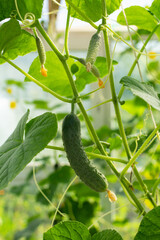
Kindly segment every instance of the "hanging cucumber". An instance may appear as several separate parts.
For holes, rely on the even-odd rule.
[[[63,122],[62,131],[62,137],[65,150],[67,154],[67,157],[69,161],[71,166],[74,170],[77,175],[84,183],[94,190],[98,192],[103,192],[107,191],[108,187],[107,179],[105,177],[98,169],[93,166],[87,157],[82,145],[81,140],[80,122],[77,116],[73,113],[71,113],[66,116]]]
[[[101,39],[101,35],[99,29],[92,37],[90,41],[87,53],[86,61],[86,65],[87,71],[91,71],[91,68],[95,61],[97,56],[100,45]]]
[[[46,54],[44,46],[42,41],[38,36],[37,34],[36,36],[36,44],[39,57],[39,58],[41,65],[41,74],[46,77],[47,75],[47,71],[44,66],[46,59]]]

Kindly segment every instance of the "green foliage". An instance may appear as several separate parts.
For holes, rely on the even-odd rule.
[[[20,35],[19,35],[12,40],[11,40],[8,42],[7,42],[3,52],[3,56],[7,58],[8,59],[12,60],[18,57],[19,56],[23,56],[33,51],[36,51],[36,46],[34,37],[29,33],[23,30],[22,30]],[[4,60],[2,59],[0,59],[0,64],[4,63]]]
[[[35,1],[29,0],[17,0],[17,3],[19,11],[23,19],[26,13],[30,13],[34,14],[36,19],[40,18],[41,16],[43,4],[43,0],[33,0]],[[7,18],[10,18],[12,15],[17,17],[18,20],[19,18],[19,17],[17,13],[15,4],[15,0],[11,0],[5,1],[6,0],[1,0],[0,5],[0,21]]]
[[[7,186],[9,182],[15,178],[19,172],[23,170],[23,169],[32,159],[35,155],[45,148],[45,147],[56,134],[57,130],[57,123],[55,115],[50,113],[46,113],[40,116],[33,119],[26,125],[26,122],[29,114],[28,110],[25,115],[22,117],[13,133],[11,135],[6,141],[0,148],[0,190]],[[24,141],[23,137],[25,129],[26,127],[25,137]]]
[[[110,240],[123,240],[119,233],[114,230],[108,229],[106,230],[105,230],[101,232],[97,233],[92,236],[92,240],[107,240],[105,239]]]
[[[91,240],[91,237],[89,232],[86,226],[79,222],[73,221],[66,221],[58,224],[54,227],[50,229],[45,233],[44,234],[43,240],[60,240],[64,239],[77,240]]]
[[[149,13],[145,8],[138,6],[132,6],[130,7],[125,9],[125,13],[127,18],[127,21],[129,25],[134,25],[138,27],[140,29],[144,29],[150,31],[152,31],[155,26],[157,25],[157,21],[154,17],[154,16]],[[126,21],[124,16],[122,11],[118,16],[117,20],[119,24],[126,25]],[[159,38],[160,36],[160,30],[157,30],[156,33],[158,36]]]
[[[34,77],[39,81],[52,90],[57,93],[63,96],[71,96],[72,94],[72,90],[62,64],[54,52],[46,52],[46,61],[45,66],[48,71],[47,73],[47,77],[43,77],[40,72],[39,58],[38,57],[33,61],[31,65],[28,73]],[[73,68],[73,64],[77,64],[77,70],[79,70],[75,72],[76,79],[75,83],[77,88],[79,92],[83,90],[87,84],[97,81],[97,78],[91,73],[87,72],[85,66],[84,66],[78,62],[74,62],[74,60],[69,58],[68,63],[72,71],[74,71]],[[100,72],[100,77],[104,77],[108,72],[108,70],[106,66],[104,66],[104,63],[106,63],[106,58],[102,57],[97,57],[95,64],[95,65],[98,69]],[[114,64],[118,63],[115,61],[113,61],[113,65]],[[27,77],[25,80],[28,81]],[[74,66],[75,69],[75,65]]]
[[[6,47],[10,42],[11,40],[11,43],[13,39],[21,34],[21,29],[20,25],[18,21],[14,19],[12,19],[7,22],[3,23],[1,27],[0,28],[0,40],[1,38],[0,45],[0,51],[2,55],[2,49],[4,52]],[[14,28],[14,32],[13,30]]]
[[[96,22],[101,19],[102,15],[101,8],[101,0],[91,0],[87,1],[83,0],[79,1],[80,0],[66,0],[66,3],[72,2],[72,3],[94,22]],[[110,0],[106,0],[107,14],[109,15],[120,7],[120,4],[122,0],[116,0],[112,1]],[[75,18],[77,18],[84,21],[86,20],[78,13],[73,9],[71,9],[71,16]]]
[[[120,80],[121,85],[122,84],[125,84],[123,85],[130,89],[133,93],[134,94],[142,99],[149,104],[154,108],[158,110],[160,110],[160,100],[157,93],[152,86],[148,84],[143,82],[139,82],[139,81],[131,77],[126,77],[128,76],[124,77]]]
[[[103,231],[99,233],[94,234],[91,238],[91,236],[87,228],[82,223],[74,221],[65,221],[56,225],[52,228],[47,231],[44,235],[43,239],[46,240],[60,240],[64,239],[77,240],[106,240],[104,239],[111,240],[122,240],[122,237],[114,230],[108,229]]]
[[[109,15],[120,7],[121,0],[66,0],[67,6],[71,3],[71,16],[87,22],[93,27],[103,32],[106,57],[97,57],[97,46],[93,40],[92,55],[88,62],[94,63],[92,71],[87,73],[85,60],[76,56],[67,56],[56,47],[56,35],[53,41],[46,33],[38,20],[41,16],[43,0],[0,0],[0,21],[5,19],[0,28],[0,64],[12,60],[36,50],[35,37],[28,33],[39,31],[52,50],[46,53],[47,58],[40,59],[47,69],[48,77],[43,77],[40,72],[41,68],[38,57],[32,63],[29,70],[29,74],[42,84],[61,96],[69,97],[71,99],[61,98],[65,103],[53,102],[46,93],[40,94],[24,102],[39,112],[57,110],[57,116],[49,111],[27,122],[29,111],[26,112],[19,122],[16,128],[0,149],[0,194],[2,198],[0,202],[1,230],[0,236],[6,240],[23,238],[36,240],[42,238],[42,234],[50,224],[54,214],[54,226],[44,233],[44,239],[98,240],[111,239],[119,240],[123,238],[118,234],[117,229],[125,239],[131,239],[135,234],[140,218],[136,219],[136,214],[146,215],[142,218],[135,240],[148,239],[159,239],[160,226],[159,222],[160,214],[160,208],[156,207],[159,199],[159,174],[160,170],[159,161],[160,148],[157,139],[158,134],[152,135],[153,139],[148,138],[154,126],[159,123],[160,100],[159,95],[160,90],[159,83],[160,79],[159,58],[153,59],[154,55],[148,55],[149,61],[145,70],[147,74],[147,81],[141,82],[129,76],[135,67],[133,63],[128,76],[122,77],[121,82],[123,86],[118,96],[118,78],[114,82],[113,65],[119,63],[111,58],[117,58],[116,53],[113,57],[108,42],[109,30],[106,30]],[[102,126],[96,131],[92,124],[92,117],[88,115],[83,104],[87,104],[91,94],[86,86],[108,75],[110,83],[111,97],[107,95],[107,100],[112,101],[116,115],[112,120],[112,125],[114,129],[107,126]],[[144,49],[157,26],[156,34],[160,38],[159,20],[160,16],[160,0],[153,0],[151,7],[132,6],[125,9],[128,24],[139,27],[132,37],[135,48],[139,49],[139,45],[143,43]],[[67,107],[66,102],[71,103],[72,97],[79,109],[76,113],[80,115],[80,120],[83,124],[83,139],[81,144],[80,123],[73,122],[64,130],[67,132],[64,146],[72,166],[83,181],[97,191],[96,192],[84,185],[78,178],[69,186],[75,175],[71,167],[66,165],[64,149],[62,147],[62,134],[59,130],[56,138],[58,118],[59,125],[72,106]],[[25,83],[18,81],[17,78],[6,80],[4,88],[10,100],[16,98],[17,102],[23,99],[18,97],[20,89],[25,99]],[[120,56],[133,52],[129,37],[116,32],[108,25],[112,30],[113,36],[112,41],[121,40],[128,45]],[[36,177],[33,169],[25,168],[26,175],[21,182],[18,175],[35,156],[45,148],[44,156],[36,158]],[[116,191],[118,200],[115,206],[111,207],[110,203],[104,194],[98,192],[108,189]],[[133,158],[136,164],[130,174],[126,172],[125,178],[120,175],[126,161]],[[121,11],[117,20],[121,25],[126,25],[125,17]],[[35,198],[37,213],[31,211],[32,201],[28,200],[31,196]],[[133,94],[132,96],[127,90],[123,96],[126,103],[122,105],[121,95],[124,88],[129,88]],[[27,74],[14,63],[8,62],[26,76]],[[91,157],[96,156],[95,160],[89,160],[84,152],[89,151]],[[19,207],[13,202],[15,195],[21,203]],[[105,174],[103,175],[89,162],[93,162]],[[69,53],[68,42],[65,36],[65,51]],[[16,222],[17,207],[22,214],[18,214],[20,221]],[[46,146],[54,137],[54,146]],[[147,39],[144,44],[140,39],[144,34]],[[149,115],[148,104],[153,107],[151,115]],[[69,14],[66,29],[70,30]],[[85,98],[78,94],[85,89]],[[102,155],[106,155],[107,163],[101,159]],[[59,212],[55,213],[55,207],[59,204]],[[137,151],[141,146],[145,146],[142,152]],[[7,184],[17,176],[12,185]],[[116,67],[122,76],[120,65]],[[29,206],[26,214],[26,198]],[[130,205],[134,205],[136,212],[134,213]],[[129,206],[126,202],[126,195],[130,201]],[[112,164],[113,157],[118,161]],[[106,180],[105,175],[109,181],[109,189]],[[144,213],[148,209],[153,209],[148,213]],[[97,90],[97,94],[101,93],[102,89]],[[16,12],[16,1],[19,12]],[[32,173],[36,184],[33,184]],[[129,58],[125,59],[124,67]],[[82,149],[82,142],[86,149]],[[113,53],[117,50],[115,45]],[[147,139],[149,144],[144,144]],[[138,67],[141,68],[141,60]],[[45,155],[49,150],[49,156]],[[116,230],[110,229],[116,226]],[[139,61],[139,54],[136,59]],[[21,24],[16,19],[21,20]],[[18,91],[13,92],[18,87]],[[16,181],[21,183],[16,185]],[[41,237],[37,233],[41,232]],[[64,35],[68,36],[69,32]],[[30,80],[26,77],[26,81]]]
[[[135,237],[134,240],[140,240],[144,239],[153,240],[158,240],[160,237],[160,220],[159,222],[160,216],[160,206],[157,207],[153,209],[145,215],[141,222],[139,227],[138,232]]]
[[[63,95],[63,96],[67,96],[72,95],[72,91],[66,74],[62,64],[56,55],[53,51],[48,51],[50,52],[46,52],[46,61],[45,66],[48,71],[47,73],[47,77],[42,76],[40,72],[41,67],[39,63],[39,57],[35,58],[31,65],[28,73],[31,75],[46,86],[57,93]],[[29,79],[25,78],[26,81],[29,81],[27,80]]]
[[[154,0],[152,3],[151,7],[149,9],[159,20],[160,18],[160,1],[158,0]]]

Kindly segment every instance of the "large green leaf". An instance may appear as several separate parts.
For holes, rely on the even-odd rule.
[[[148,85],[148,84],[143,82],[143,83],[138,81],[135,79],[131,77],[125,76],[120,81],[120,83],[129,88],[132,92],[134,94],[142,99],[149,104],[154,108],[158,110],[160,110],[160,99],[158,97],[157,93],[152,86]]]
[[[6,45],[8,44],[18,36],[21,34],[21,28],[18,21],[14,19],[12,19],[2,24],[2,26],[0,28],[0,54],[2,54],[4,49],[5,49]],[[13,30],[14,28],[14,32]]]
[[[75,221],[64,221],[59,223],[50,229],[45,233],[44,234],[43,240],[91,240],[91,237],[89,232],[86,226],[83,224],[79,222]]]
[[[30,13],[34,14],[36,19],[40,18],[41,16],[42,11],[43,3],[44,0],[17,0],[17,3],[19,11],[23,19],[26,13]],[[15,14],[16,12],[15,0],[1,0],[0,3],[0,21],[6,18],[10,18],[11,16],[11,14]],[[18,15],[17,13],[17,18],[20,19]]]
[[[159,20],[160,18],[160,1],[158,0],[154,0],[150,8],[149,9]]]
[[[153,209],[144,216],[141,222],[139,227],[138,232],[135,237],[134,240],[159,240],[160,238],[160,206],[157,207]]]
[[[22,30],[21,34],[10,40],[11,41],[6,42],[3,52],[3,56],[4,56],[8,59],[12,60],[18,57],[18,56],[22,56],[27,54],[33,51],[36,51],[37,49],[35,41],[35,38],[29,33],[23,30]],[[0,64],[4,63],[5,61],[6,60],[0,59]]]
[[[122,1],[123,0],[106,0],[107,12],[108,16],[110,14],[119,8]]]
[[[76,7],[93,21],[96,22],[101,19],[102,15],[102,7],[101,0],[66,0],[66,3],[69,4],[69,2],[72,2]],[[120,4],[122,0],[106,0],[107,12],[108,16],[110,14],[119,8]],[[85,19],[72,8],[71,11],[71,16],[75,18],[81,19],[81,20],[85,21]]]
[[[26,125],[27,119],[29,114],[28,110],[25,115],[22,117],[14,131],[6,141],[0,148],[0,189],[2,189],[8,185],[8,183],[16,177],[20,171],[22,171],[27,164],[32,160],[34,156],[44,149],[46,145],[50,142],[53,137],[55,137],[57,130],[57,122],[55,114],[50,113],[46,113],[39,116],[33,119]],[[26,127],[25,140],[24,137],[24,133]]]
[[[48,51],[50,52],[46,52],[46,61],[45,66],[47,70],[47,77],[42,76],[40,72],[41,66],[40,62],[39,61],[39,57],[35,58],[31,65],[29,70],[29,74],[31,75],[46,86],[52,90],[64,96],[67,96],[72,95],[72,90],[70,86],[68,78],[61,62],[53,51]],[[25,78],[26,81],[30,80],[26,78]]]
[[[40,72],[41,65],[40,64],[38,56],[32,63],[29,70],[29,74],[31,75],[46,86],[55,92],[63,96],[70,96],[73,94],[72,91],[68,78],[62,64],[54,52],[50,51],[46,53],[46,61],[45,66],[48,71],[48,75],[47,77],[43,77]],[[72,72],[76,71],[75,76],[76,78],[75,83],[77,88],[79,92],[83,90],[87,84],[97,81],[97,79],[93,74],[86,71],[86,67],[77,61],[77,62],[70,58],[67,62]],[[100,72],[101,77],[103,77],[108,73],[108,69],[106,64],[106,59],[103,57],[97,57],[95,64],[99,70]],[[117,62],[113,60],[113,64],[117,64]],[[26,82],[30,79],[25,78]]]
[[[150,14],[145,8],[138,6],[132,6],[130,7],[125,9],[125,13],[127,18],[127,21],[129,25],[134,25],[138,27],[140,29],[144,29],[150,31],[154,30],[153,29],[157,24],[157,22],[153,15]],[[124,16],[122,11],[118,16],[117,20],[120,24],[125,25],[126,25],[125,17]],[[160,30],[156,31],[156,33],[159,37],[160,35]]]
[[[110,229],[106,229],[108,230],[105,230],[101,232],[97,233],[92,236],[92,240],[123,240],[119,233],[114,230]]]

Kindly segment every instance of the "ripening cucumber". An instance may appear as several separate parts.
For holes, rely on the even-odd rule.
[[[38,36],[34,37],[36,38],[36,44],[38,52],[39,58],[41,65],[42,66],[44,66],[46,59],[46,54],[44,46],[42,41]]]
[[[97,31],[92,37],[90,41],[87,53],[86,60],[86,64],[90,63],[91,65],[91,67],[94,63],[96,59],[98,52],[101,40],[101,36],[100,31]]]
[[[94,64],[91,69],[92,74],[97,78],[99,79],[100,77],[100,73],[98,69]]]
[[[82,145],[81,140],[80,121],[76,115],[72,113],[69,113],[65,118],[63,122],[62,129],[62,137],[65,150],[67,154],[67,157],[69,161],[71,166],[74,170],[77,175],[84,183],[94,190],[98,192],[104,192],[107,190],[108,186],[107,180],[103,174],[95,167],[93,166],[87,157]]]
[[[91,68],[91,72],[95,77],[99,79],[100,77],[100,73],[98,69],[95,65],[92,65]],[[82,58],[80,58],[76,60],[80,61],[79,62],[85,66],[86,66],[86,61]]]

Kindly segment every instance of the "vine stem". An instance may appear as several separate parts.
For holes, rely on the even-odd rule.
[[[116,115],[118,124],[119,126],[120,135],[121,135],[123,143],[128,159],[132,158],[131,157],[131,154],[129,146],[127,140],[121,117],[118,101],[115,90],[113,75],[112,69],[109,76],[111,90],[112,96],[112,98]],[[109,69],[111,64],[111,60],[109,46],[108,35],[106,29],[103,29],[104,41],[106,52],[106,56],[108,65],[108,69]],[[134,168],[134,172],[143,190],[145,190],[145,192],[148,198],[149,198],[153,205],[154,206],[156,205],[154,201],[144,186],[143,180],[141,178],[138,171],[137,170],[135,166]],[[105,25],[106,25],[106,18],[105,16],[107,15],[106,10],[106,4],[105,0],[102,0],[102,24]],[[142,213],[144,210],[141,204],[140,203],[140,207]],[[137,202],[139,207],[139,202],[137,198],[136,204],[137,204]]]
[[[121,177],[124,176],[124,175],[127,171],[132,165],[135,161],[137,158],[138,157],[141,155],[146,148],[146,147],[149,143],[160,128],[160,125],[158,125],[157,128],[156,127],[146,140],[135,154],[130,160],[121,173]]]
[[[62,63],[68,77],[68,79],[72,88],[73,93],[79,107],[85,120],[86,124],[88,128],[92,138],[93,138],[96,145],[102,155],[106,155],[106,153],[101,143],[100,142],[96,132],[90,120],[82,103],[81,99],[79,99],[79,95],[74,81],[70,70],[67,64],[66,60],[62,54],[58,52],[56,47],[47,34],[44,30],[40,23],[39,24],[38,19],[35,24],[36,24],[36,26],[42,35],[49,45],[59,58]],[[130,187],[131,185],[129,181],[124,177],[120,179],[120,174],[117,170],[112,162],[108,162],[108,164],[112,170],[119,179],[121,183],[122,184],[123,184],[130,196],[132,198],[140,212],[144,215],[145,215],[145,212],[141,204],[133,192]]]
[[[107,162],[110,161],[118,162],[126,164],[127,163],[129,162],[126,160],[121,159],[117,158],[110,157],[99,154],[94,153],[90,152],[86,152],[87,156],[95,158],[98,158],[106,160]],[[51,149],[62,151],[65,151],[64,148],[55,146],[51,146],[49,145],[47,146],[46,147],[46,148]]]
[[[61,216],[65,216],[64,215],[61,211],[60,212],[58,208],[57,210],[57,208],[49,199],[42,190],[39,185],[37,181],[36,176],[35,165],[33,165],[33,178],[36,186],[39,191],[50,205],[55,209],[56,209],[56,210]]]
[[[73,101],[67,98],[65,98],[56,93],[41,83],[36,79],[29,74],[27,73],[19,67],[14,63],[5,57],[4,56],[0,56],[0,58],[4,59],[7,62],[16,69],[24,75],[33,82],[35,83],[43,89],[55,97],[64,102],[70,103]]]
[[[69,26],[70,16],[71,8],[69,4],[67,18],[66,25],[65,36],[65,40],[64,44],[65,50],[66,55],[65,55],[67,59],[69,58],[69,54],[68,43],[69,30]]]

